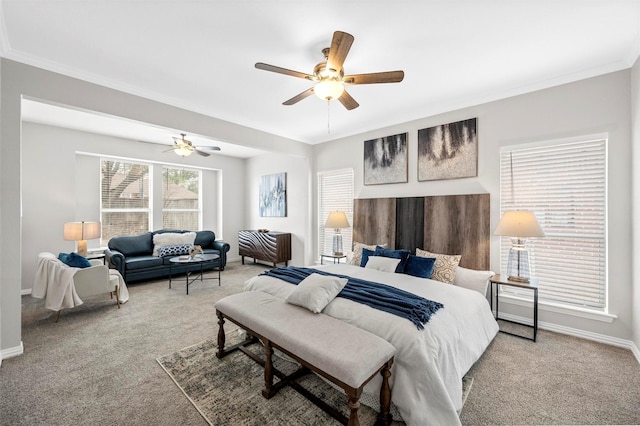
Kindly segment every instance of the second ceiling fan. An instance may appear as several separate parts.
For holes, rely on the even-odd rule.
[[[354,40],[353,35],[337,30],[333,35],[331,46],[322,50],[326,60],[317,64],[314,68],[313,75],[259,62],[255,64],[256,68],[309,80],[315,82],[315,85],[283,103],[285,105],[292,105],[304,99],[312,94],[316,94],[320,99],[327,100],[338,99],[347,110],[356,109],[359,105],[355,100],[345,89],[345,85],[388,83],[402,82],[404,75],[403,70],[349,75],[344,75],[343,64]]]

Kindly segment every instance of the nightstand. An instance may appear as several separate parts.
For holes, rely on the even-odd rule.
[[[490,303],[493,312],[493,293],[494,285],[498,286],[505,285],[533,291],[534,300],[533,309],[533,326],[526,324],[501,318],[499,316],[499,286],[496,291],[496,304],[495,319],[522,325],[533,328],[533,338],[501,330],[501,332],[526,339],[536,341],[538,325],[538,280],[534,279],[527,283],[512,281],[507,278],[507,276],[495,275],[489,279],[491,288]]]
[[[346,255],[323,254],[321,254],[321,264],[323,264],[324,257],[332,259],[334,264],[339,263],[341,259],[346,259]]]

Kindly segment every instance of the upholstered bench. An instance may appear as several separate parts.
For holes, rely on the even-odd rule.
[[[327,405],[301,391],[295,380],[310,371],[314,372],[342,388],[347,395],[350,412],[347,425],[359,425],[358,414],[359,400],[365,385],[380,372],[383,378],[380,393],[380,411],[377,423],[390,424],[391,418],[389,412],[391,393],[389,384],[390,370],[396,349],[385,340],[367,331],[321,313],[313,313],[303,308],[288,303],[281,299],[263,292],[249,291],[225,297],[215,304],[219,322],[217,358],[221,358],[234,350],[239,349],[264,366],[265,388],[261,393],[268,399],[284,386],[290,385],[340,421],[347,424],[346,417],[336,410],[327,409]],[[263,343],[265,350],[265,361],[260,360],[243,347],[246,341],[225,350],[224,318],[233,322]],[[301,369],[288,376],[276,370],[272,362],[273,347],[278,349],[301,364]],[[274,373],[282,380],[274,385],[273,379]]]

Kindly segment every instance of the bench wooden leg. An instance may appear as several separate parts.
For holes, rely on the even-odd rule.
[[[225,340],[224,323],[225,323],[223,314],[221,312],[217,311],[218,322],[219,326],[217,341],[218,345],[218,350],[215,356],[220,359],[225,355],[224,347],[225,345]]]
[[[359,400],[360,398],[361,389],[360,389],[353,393],[347,391],[348,400],[348,404],[350,411],[350,413],[347,425],[350,426],[360,426],[358,414],[358,411],[360,404]]]
[[[380,411],[378,415],[377,424],[384,425],[390,425],[392,420],[390,413],[391,393],[389,382],[389,378],[391,374],[390,369],[393,363],[393,358],[387,362],[382,369],[381,372],[383,379],[380,392]]]
[[[278,391],[273,388],[273,365],[272,361],[273,349],[269,340],[265,339],[263,340],[265,351],[265,364],[264,368],[265,388],[262,392],[262,394],[266,399],[270,399]]]

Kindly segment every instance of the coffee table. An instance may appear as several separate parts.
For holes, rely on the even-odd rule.
[[[219,259],[219,255],[215,254],[200,254],[192,258],[189,255],[172,257],[170,260],[169,269],[169,288],[171,288],[172,280],[172,269],[173,265],[186,265],[186,294],[189,295],[189,285],[191,284],[199,278],[201,282],[206,279],[217,279],[219,283],[219,287],[221,285],[220,268],[217,268],[218,273],[218,277],[203,278],[203,269],[204,265],[215,261]],[[194,278],[190,278],[193,274],[197,274]],[[196,267],[191,270],[191,266]]]

